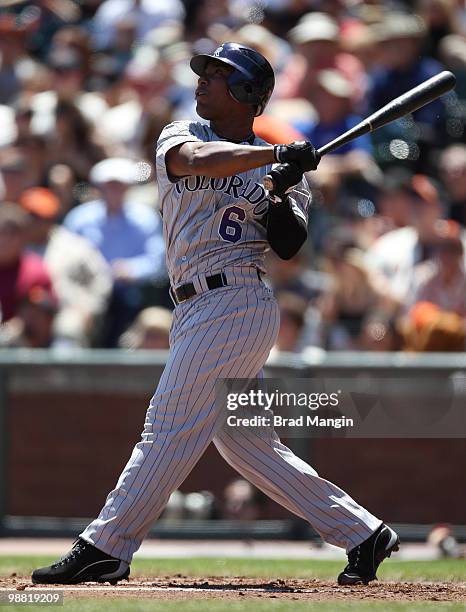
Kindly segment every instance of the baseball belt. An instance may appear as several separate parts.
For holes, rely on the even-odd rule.
[[[176,288],[170,287],[170,295],[175,305],[177,305],[193,297],[199,293],[195,288],[193,283],[189,282]],[[221,272],[205,278],[208,290],[212,290],[229,285],[225,272]],[[257,270],[259,281],[261,278],[259,270]]]

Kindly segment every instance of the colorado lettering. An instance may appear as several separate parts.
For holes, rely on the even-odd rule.
[[[267,199],[264,187],[259,183],[249,180],[245,182],[238,174],[227,178],[210,178],[203,176],[191,176],[179,181],[175,185],[175,190],[180,196],[184,188],[188,192],[200,191],[210,189],[217,191],[221,191],[231,196],[235,199],[243,198],[251,204],[257,206],[254,210],[254,214],[259,215],[265,213],[267,206]]]

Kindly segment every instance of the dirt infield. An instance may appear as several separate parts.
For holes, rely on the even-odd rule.
[[[432,602],[466,602],[466,583],[442,583],[424,582],[414,583],[374,582],[367,586],[349,587],[340,587],[333,582],[316,580],[291,579],[274,581],[264,581],[241,578],[222,579],[217,577],[191,578],[180,575],[157,578],[138,578],[123,582],[116,586],[88,583],[84,585],[57,587],[51,585],[47,588],[63,590],[67,598],[77,598],[81,597],[109,599],[121,597],[143,599],[148,598],[159,601],[208,600],[238,600],[262,598],[270,598],[283,600],[308,601],[342,600],[349,601],[377,601]],[[31,584],[27,579],[13,574],[10,578],[0,578],[0,589],[37,590],[45,588]]]

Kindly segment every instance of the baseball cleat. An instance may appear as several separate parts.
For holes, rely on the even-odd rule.
[[[346,585],[367,584],[371,581],[377,579],[376,573],[380,564],[385,558],[390,557],[392,552],[399,550],[399,538],[396,532],[383,523],[371,536],[359,545],[348,552],[348,564],[338,577],[338,585]]]
[[[50,566],[35,570],[32,574],[32,582],[36,584],[76,584],[89,581],[96,582],[108,582],[114,586],[119,580],[128,579],[130,572],[129,565],[125,562],[111,556],[98,549],[79,537],[73,545],[72,549],[62,558]]]

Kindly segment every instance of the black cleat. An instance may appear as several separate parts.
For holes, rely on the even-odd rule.
[[[119,580],[128,579],[130,572],[129,565],[125,562],[110,556],[82,539],[78,538],[69,552],[59,560],[50,566],[35,570],[32,574],[32,582],[38,584],[76,584],[89,581],[96,582],[108,582],[114,586]]]
[[[369,538],[348,552],[348,564],[338,577],[338,585],[346,585],[367,584],[371,581],[377,579],[376,573],[379,565],[385,558],[390,557],[392,552],[399,550],[399,538],[396,532],[383,523]]]

